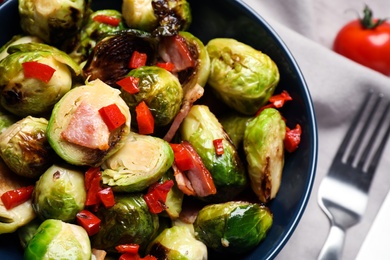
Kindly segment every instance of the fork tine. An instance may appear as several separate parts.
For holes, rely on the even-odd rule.
[[[362,127],[352,149],[351,148],[350,153],[347,159],[347,163],[351,164],[353,163],[358,152],[360,146],[363,142],[366,130],[364,127]],[[365,123],[363,124],[366,126],[370,125],[373,118],[374,117],[370,115],[373,115],[377,109],[381,100],[384,96],[381,94],[379,94],[376,99],[373,106],[369,112]],[[368,103],[369,102],[367,102],[362,104],[362,106],[365,111],[368,108],[364,105]],[[359,122],[361,119],[361,115],[364,113],[360,114]],[[370,96],[371,98],[372,93],[371,91]]]
[[[365,162],[366,162],[370,152],[374,145],[375,141],[378,136],[378,134],[384,123],[390,107],[390,103],[388,102],[374,130],[364,151],[361,156],[359,161],[357,165],[358,168],[362,168],[363,169]],[[382,150],[383,150],[387,140],[387,138],[390,132],[390,131],[389,127],[386,131],[386,133],[383,137],[377,151],[376,151],[374,158],[373,156],[373,161],[377,160],[378,163],[380,158],[380,157]],[[378,158],[375,157],[378,153]]]
[[[365,109],[365,107],[366,106],[362,105],[359,110],[357,114],[355,116],[352,123],[349,128],[343,140],[336,153],[335,158],[342,158],[342,157],[345,152],[350,141],[352,137],[352,135],[356,128],[358,124]],[[373,91],[370,91],[367,95],[363,103],[361,104],[367,104],[371,97],[373,93]]]

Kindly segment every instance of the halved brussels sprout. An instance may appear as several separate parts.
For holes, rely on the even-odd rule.
[[[266,237],[266,233],[272,225],[273,217],[268,208],[259,204],[242,201],[230,201],[225,203],[208,205],[200,210],[194,223],[195,237],[204,243],[210,248],[218,252],[226,252],[239,254],[247,252],[255,247]]]
[[[211,174],[218,193],[205,198],[206,200],[219,201],[226,201],[230,200],[239,194],[247,186],[247,179],[244,165],[238,155],[237,151],[224,130],[218,120],[208,107],[203,105],[194,105],[180,127],[181,138],[191,143],[201,158],[204,164]],[[220,155],[216,154],[214,143],[212,142],[217,139],[222,139],[224,153]]]
[[[12,39],[0,48],[0,60],[1,60],[7,56],[8,56],[8,47],[15,45],[32,42],[41,42],[43,41],[39,38],[35,36],[31,36],[15,35]]]
[[[86,195],[84,180],[84,172],[78,169],[73,168],[68,165],[52,165],[39,179],[36,183],[32,196],[32,203],[34,210],[42,220],[51,219],[56,219],[68,222],[74,221],[77,213],[83,209],[85,205]]]
[[[159,227],[159,222],[158,215],[150,213],[142,194],[116,194],[115,199],[116,203],[113,207],[109,208],[100,207],[96,214],[96,215],[101,221],[99,232],[91,238],[93,248],[101,249],[110,252],[117,253],[115,246],[123,244],[134,243],[140,245],[140,253],[142,254],[151,240],[155,237]]]
[[[188,28],[192,21],[192,17],[189,3],[185,0],[176,0],[178,1],[166,0],[159,1],[153,0],[124,0],[122,4],[122,13],[127,25],[131,28],[152,32],[156,35],[173,35],[180,31],[184,31]]]
[[[59,220],[50,219],[43,222],[39,227],[34,237],[30,240],[24,253],[24,259],[68,259],[75,259],[80,260],[91,259],[91,249],[89,237],[85,229],[80,226],[63,222]]]
[[[190,228],[184,225],[180,225],[167,228],[164,230],[149,244],[147,252],[152,255],[157,256],[161,259],[171,259],[194,260],[207,260],[207,256],[208,254],[206,245],[195,238],[193,232],[191,232]]]
[[[0,155],[3,160],[14,173],[18,175],[34,179],[38,177],[46,171],[51,166],[54,161],[55,157],[51,154],[52,150],[47,140],[46,133],[48,122],[45,118],[37,118],[29,116],[18,121],[5,130],[0,136]]]
[[[18,8],[20,17],[20,23],[23,31],[30,35],[36,36],[53,45],[58,46],[65,40],[71,37],[80,30],[89,11],[90,0],[19,0]]]
[[[160,138],[146,135],[142,135],[131,132],[127,138],[125,144],[120,150],[103,162],[101,166],[103,170],[102,175],[103,184],[107,185],[113,188],[114,191],[125,192],[135,192],[143,190],[160,179],[163,175],[172,165],[174,158],[172,149],[169,144],[169,143]]]
[[[265,104],[272,95],[279,81],[280,77],[277,65],[274,62],[269,56],[252,47],[234,39],[226,38],[217,38],[209,41],[206,46],[211,62],[210,75],[208,79],[208,83],[213,89],[216,95],[229,106],[237,111],[247,115],[252,115],[259,110],[259,108]]]
[[[267,202],[275,197],[279,189],[281,181],[284,162],[284,141],[286,130],[286,125],[279,111],[273,108],[267,108],[261,112],[258,116],[248,122],[245,130],[243,143],[248,165],[248,172],[252,189],[262,202]]]
[[[125,90],[121,89],[121,95],[129,107],[132,114],[135,118],[135,108],[141,101],[145,101],[151,112],[154,118],[154,122],[156,126],[164,126],[169,124],[174,118],[179,111],[183,97],[183,92],[181,84],[173,74],[162,68],[155,66],[143,66],[136,69],[131,70],[128,75],[139,79],[138,87],[140,91],[135,94],[131,94]]]
[[[0,75],[1,105],[7,110],[20,117],[31,115],[35,116],[47,113],[52,109],[54,104],[67,92],[71,89],[73,74],[78,75],[81,71],[77,64],[65,53],[51,46],[41,43],[35,43],[28,43],[13,45],[8,48],[9,55],[0,61]],[[50,67],[55,70],[51,77],[46,82],[33,76],[26,78],[24,66],[25,62],[36,62]],[[39,73],[39,68],[35,68],[35,73]],[[43,76],[46,71],[41,71]]]
[[[120,149],[123,145],[130,130],[130,122],[131,118],[129,110],[126,104],[120,96],[120,91],[109,86],[99,80],[94,80],[85,85],[74,88],[70,91],[55,105],[50,118],[47,130],[47,137],[50,144],[58,155],[70,164],[79,165],[98,166],[107,158]],[[98,110],[109,105],[115,104],[126,119],[125,123],[110,132]]]
[[[15,231],[19,228],[25,225],[34,219],[36,215],[31,204],[31,199],[11,209],[6,209],[1,199],[0,201],[0,234],[16,232]],[[0,195],[10,190],[12,190],[30,185],[33,185],[28,180],[17,175],[10,170],[4,162],[0,158]]]

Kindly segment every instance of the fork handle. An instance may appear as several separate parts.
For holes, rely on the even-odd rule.
[[[341,259],[343,247],[344,247],[345,233],[344,229],[343,229],[336,225],[332,225],[329,232],[328,236],[321,250],[319,255],[318,260],[334,260]]]

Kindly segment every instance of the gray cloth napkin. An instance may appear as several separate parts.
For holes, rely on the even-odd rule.
[[[369,88],[382,92],[390,98],[390,78],[356,63],[337,54],[331,50],[332,44],[337,32],[344,24],[360,15],[366,3],[373,9],[374,15],[383,18],[388,17],[390,10],[390,2],[383,0],[358,1],[350,0],[329,1],[325,0],[242,0],[263,17],[272,27],[285,43],[298,63],[308,85],[314,105],[318,124],[319,144],[318,164],[316,176],[310,199],[303,216],[292,236],[278,255],[276,259],[316,259],[326,239],[330,227],[328,219],[317,204],[317,193],[320,182],[326,174],[335,153],[364,95]],[[360,223],[347,231],[346,243],[343,254],[343,260],[355,259],[361,245],[390,187],[390,175],[387,171],[390,167],[390,141],[378,167],[371,187],[368,207],[365,214]]]

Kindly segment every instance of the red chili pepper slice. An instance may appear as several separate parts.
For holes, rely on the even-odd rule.
[[[84,228],[87,232],[89,236],[92,236],[99,232],[101,220],[96,216],[94,214],[87,210],[83,210],[76,214],[76,220],[78,224]]]
[[[194,167],[194,165],[192,157],[188,150],[181,144],[173,144],[171,143],[170,145],[174,152],[174,160],[176,165],[180,171],[186,171]]]
[[[147,58],[147,54],[138,52],[139,51],[134,51],[132,55],[130,60],[128,68],[129,67],[131,69],[135,69],[146,65]]]
[[[127,253],[138,254],[139,246],[139,244],[123,244],[115,247],[116,250],[120,253]]]
[[[215,148],[216,154],[218,155],[222,155],[224,153],[223,140],[224,139],[215,139],[214,141],[213,139],[213,144]]]
[[[287,128],[284,142],[285,148],[288,152],[292,153],[293,152],[297,149],[299,145],[301,140],[301,136],[302,132],[301,127],[298,123],[294,129],[291,129]]]
[[[115,200],[113,191],[111,187],[110,187],[103,189],[99,191],[98,192],[98,196],[100,200],[103,204],[106,207],[104,208],[109,208],[115,205]]]
[[[113,26],[118,26],[121,20],[118,18],[106,15],[97,15],[93,17],[93,20],[97,22],[107,24]]]
[[[49,82],[53,75],[56,70],[50,66],[45,64],[40,63],[35,61],[28,61],[30,62],[26,62],[22,63],[23,70],[25,78],[34,78],[42,81],[47,84]]]
[[[97,173],[98,172],[100,171],[100,167],[90,167],[85,173],[84,175],[85,189],[88,191],[91,185],[93,179]]]
[[[99,113],[110,131],[112,131],[124,124],[126,122],[126,118],[121,111],[118,106],[114,103],[113,104],[103,107],[99,109]]]
[[[33,184],[29,186],[23,187],[5,192],[1,195],[1,199],[3,203],[7,210],[9,210],[25,202],[31,198],[32,193],[34,189],[34,188]]]
[[[168,180],[161,184],[159,183],[151,186],[148,190],[147,194],[144,195],[144,199],[148,206],[150,212],[156,214],[161,213],[164,209],[165,211],[165,204],[167,196],[168,193],[173,186],[174,184],[173,180]]]
[[[275,106],[273,107],[279,108],[283,106],[286,101],[288,101],[292,100],[292,98],[287,91],[283,90],[282,93],[273,96],[268,100]]]
[[[139,133],[142,134],[152,134],[154,131],[154,118],[146,103],[142,100],[136,107],[136,118],[138,126]]]
[[[173,71],[175,67],[173,63],[171,62],[158,62],[160,63],[156,63],[156,66],[163,68],[168,71],[171,72]]]
[[[87,191],[86,201],[85,204],[87,206],[95,206],[100,204],[100,198],[99,200],[98,192],[102,189],[100,183],[102,179],[102,175],[100,171],[98,171],[94,176]]]
[[[116,84],[117,84],[127,92],[131,94],[135,94],[139,92],[140,91],[138,87],[139,82],[139,78],[128,76],[116,82]]]

